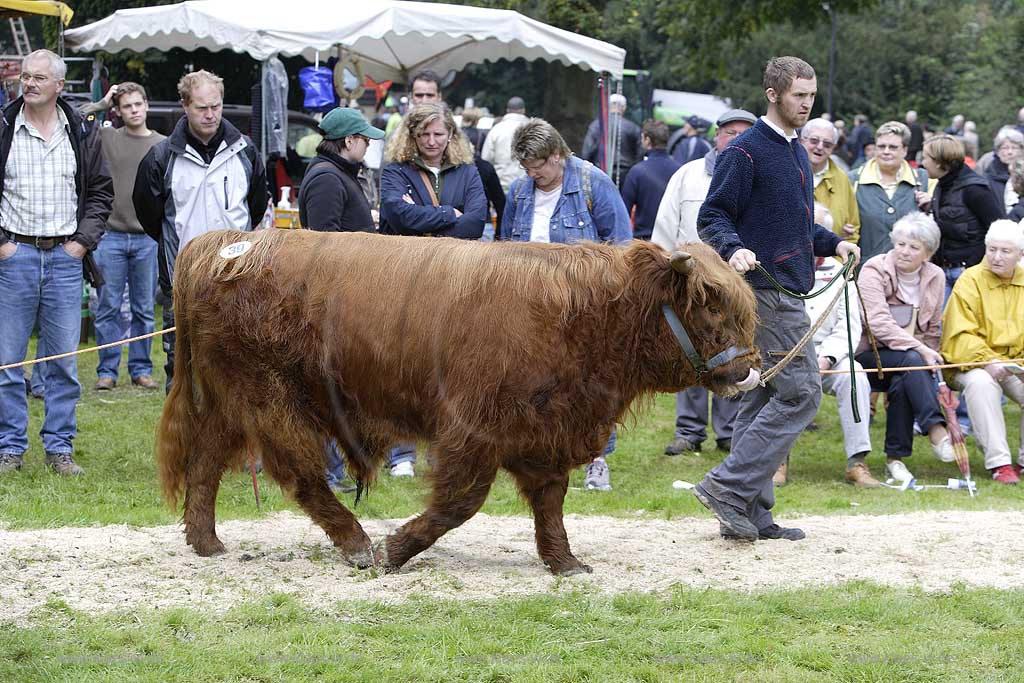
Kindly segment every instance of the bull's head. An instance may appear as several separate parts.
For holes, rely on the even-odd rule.
[[[685,368],[694,374],[697,383],[720,394],[729,395],[737,392],[737,384],[750,379],[752,369],[760,367],[760,356],[754,344],[756,320],[756,303],[750,286],[712,250],[704,244],[686,245],[687,251],[674,251],[669,257],[669,263],[677,281],[673,289],[673,301],[663,306],[666,323],[678,343],[679,351],[686,359]]]

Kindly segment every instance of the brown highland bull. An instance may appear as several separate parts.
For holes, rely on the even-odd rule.
[[[730,348],[718,366],[701,374],[702,385],[727,393],[760,362],[753,345],[756,310],[751,288],[710,249],[697,243],[671,256],[655,245],[638,241],[627,246],[509,243],[272,230],[255,233],[212,231],[191,241],[177,259],[174,287],[177,370],[160,422],[157,448],[164,495],[173,508],[183,492],[186,542],[205,557],[225,550],[215,531],[215,499],[224,470],[244,465],[249,449],[259,454],[266,472],[322,527],[350,564],[395,570],[478,512],[500,467],[510,472],[533,511],[538,555],[556,575],[591,570],[570,552],[561,512],[570,471],[600,455],[612,429],[636,398],[693,386],[699,377],[670,328],[663,306],[678,315],[703,361]],[[325,477],[325,440],[333,436],[345,451],[349,470],[364,492],[391,445],[399,441],[429,441],[434,489],[429,507],[374,547],[354,516],[329,490]],[[250,242],[247,252],[233,257],[231,244]]]

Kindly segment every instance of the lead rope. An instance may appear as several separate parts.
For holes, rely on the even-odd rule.
[[[840,296],[844,296],[847,316],[848,357],[850,372],[852,378],[855,367],[854,353],[849,305],[848,282],[853,279],[852,272],[853,261],[849,258],[840,273],[840,277],[836,277],[818,290],[807,294],[801,294],[788,289],[779,282],[759,264],[755,268],[780,292],[794,299],[805,300],[814,298],[822,294],[838,280],[842,280],[844,284],[837,292],[825,310],[795,346],[776,364],[761,376],[760,383],[763,387],[798,355],[822,325],[827,317],[838,303]],[[854,421],[860,424],[861,420],[858,407],[856,381],[851,383],[851,398]]]

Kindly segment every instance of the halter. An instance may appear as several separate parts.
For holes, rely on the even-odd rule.
[[[706,362],[696,350],[683,324],[670,306],[665,303],[662,308],[664,316],[687,358],[697,373],[698,382],[702,379],[704,374],[713,370],[745,354],[750,353],[750,349],[742,347],[731,346],[715,355]]]

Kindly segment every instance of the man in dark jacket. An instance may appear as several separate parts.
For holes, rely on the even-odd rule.
[[[159,279],[164,296],[171,302],[174,265],[178,252],[188,241],[205,232],[218,229],[252,230],[262,219],[268,207],[269,198],[265,168],[261,157],[251,140],[222,118],[223,79],[202,69],[185,75],[177,85],[185,115],[177,124],[171,135],[149,150],[139,167],[133,193],[133,203],[139,221],[148,235],[158,241]],[[163,335],[163,347],[167,355],[166,370],[168,391],[172,380],[174,360],[174,337],[173,333]],[[174,325],[172,307],[168,304],[163,310],[164,330]]]
[[[608,169],[608,174],[621,189],[629,170],[643,158],[640,127],[635,123],[624,116],[627,106],[627,99],[622,94],[612,94],[609,99],[609,114],[607,124],[610,134],[618,138],[618,147],[612,150],[610,162],[606,163],[608,152],[602,145],[602,137],[606,132],[602,127],[600,117],[590,123],[581,149],[580,157],[597,165],[603,170]]]
[[[642,144],[647,153],[645,160],[633,167],[627,175],[621,194],[628,213],[633,214],[633,235],[635,239],[650,240],[660,204],[669,180],[680,167],[679,163],[669,157],[666,148],[669,132],[666,124],[660,121],[646,120],[642,129]]]
[[[5,108],[0,123],[0,323],[0,366],[24,361],[32,329],[39,324],[39,343],[53,356],[75,350],[79,342],[83,263],[100,241],[113,201],[112,182],[98,146],[88,139],[86,127],[74,109],[60,97],[67,68],[62,59],[48,50],[37,50],[23,59],[21,75],[23,95]],[[73,459],[73,441],[77,433],[76,406],[81,393],[75,357],[46,362],[44,418],[41,432],[46,464],[61,476],[85,474]],[[19,367],[0,373],[0,473],[20,469],[27,447],[28,410],[22,371]]]
[[[699,237],[711,246],[738,272],[745,273],[757,299],[758,321],[755,340],[766,366],[778,362],[777,352],[792,350],[810,327],[803,303],[780,293],[756,267],[760,266],[786,289],[806,294],[814,282],[814,256],[838,256],[856,261],[860,249],[814,222],[813,177],[808,156],[794,132],[808,121],[816,93],[816,78],[812,66],[794,56],[770,59],[763,76],[768,113],[733,141],[717,156],[709,194],[698,215]],[[774,497],[772,477],[818,409],[821,397],[819,367],[811,344],[764,386],[756,386],[743,395],[734,427],[731,453],[694,488],[695,496],[719,518],[723,537],[747,540],[768,539],[798,540],[805,537],[800,529],[779,527],[771,517]]]
[[[711,145],[704,136],[710,126],[710,122],[696,115],[691,115],[686,120],[682,128],[673,133],[667,144],[668,153],[682,166],[696,159],[701,159],[712,149]]]

